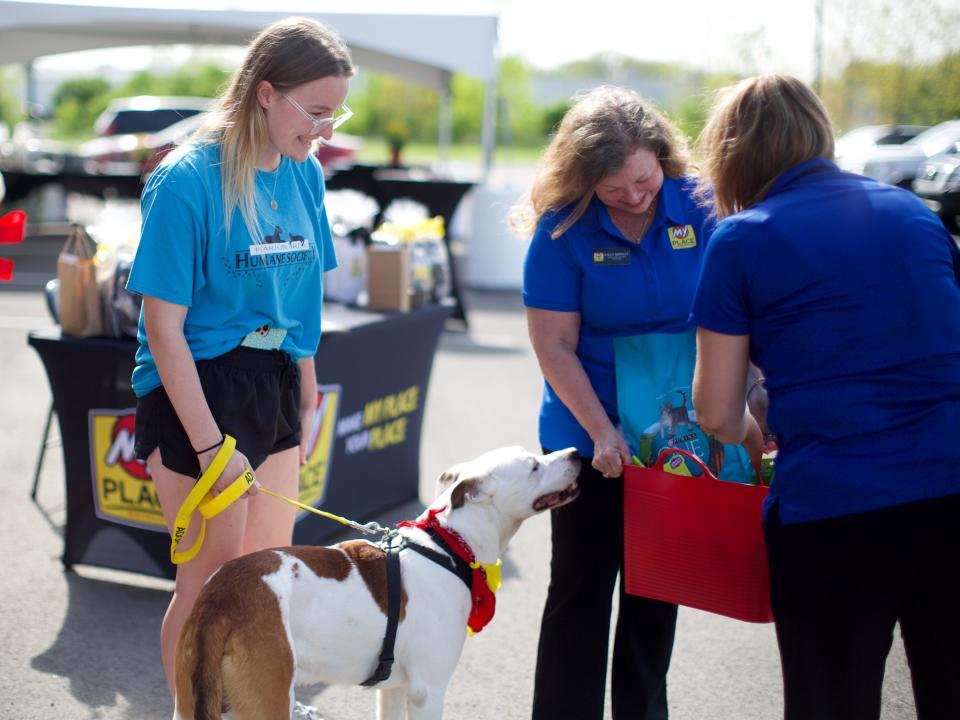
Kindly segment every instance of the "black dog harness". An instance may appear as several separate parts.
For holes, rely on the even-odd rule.
[[[434,542],[447,552],[442,553],[398,535],[386,537],[380,544],[385,553],[387,572],[387,627],[377,666],[372,675],[360,685],[370,687],[378,684],[390,678],[394,661],[394,649],[399,621],[401,593],[402,585],[399,558],[400,550],[409,549],[429,559],[459,577],[470,591],[472,587],[472,570],[467,562],[454,553],[445,539],[431,528],[424,529]]]

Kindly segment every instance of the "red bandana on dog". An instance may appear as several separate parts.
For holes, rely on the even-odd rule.
[[[485,567],[476,561],[474,553],[460,534],[440,524],[436,517],[445,507],[429,510],[427,518],[414,521],[402,521],[397,527],[415,527],[423,530],[432,529],[445,540],[449,548],[472,567],[472,584],[471,588],[472,606],[467,628],[474,633],[478,633],[489,623],[495,612],[496,598],[490,582],[499,585],[499,578],[488,579]]]

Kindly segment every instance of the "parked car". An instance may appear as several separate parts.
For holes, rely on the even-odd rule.
[[[200,114],[183,120],[145,138],[142,144],[144,159],[141,165],[141,173],[144,178],[152,172],[165,155],[192,136],[201,126],[204,116]],[[336,168],[354,163],[355,153],[362,145],[362,140],[358,137],[337,132],[330,141],[319,144],[316,154],[324,168]]]
[[[960,234],[960,171],[960,141],[953,146],[953,152],[932,157],[922,166],[917,178],[913,183],[913,190],[925,203],[928,207],[939,215],[944,224],[951,233]]]
[[[929,128],[923,125],[909,125],[887,124],[885,125],[869,125],[856,128],[839,137],[836,142],[835,157],[838,166],[845,170],[858,173],[862,172],[864,162],[869,155],[876,147],[902,144]]]
[[[63,170],[66,156],[66,147],[63,143],[44,137],[38,126],[32,121],[17,123],[9,137],[0,138],[0,168],[12,174],[17,173],[28,175],[57,175]]]
[[[93,175],[121,175],[140,176],[156,148],[167,140],[160,134],[171,126],[200,115],[211,107],[213,101],[208,98],[184,97],[137,96],[112,101],[94,123],[94,129],[99,137],[82,144],[77,150],[76,159],[83,172]]]
[[[952,152],[956,142],[960,141],[960,118],[935,125],[901,145],[877,147],[865,160],[861,173],[886,183],[900,186],[909,189],[921,166],[931,156]]]
[[[213,102],[210,98],[186,96],[135,96],[137,97],[114,99],[94,122],[94,132],[100,136],[106,136],[128,134],[145,134],[158,132],[179,121],[210,109]]]

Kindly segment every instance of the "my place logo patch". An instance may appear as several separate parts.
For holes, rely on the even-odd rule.
[[[677,225],[668,227],[668,236],[673,249],[687,249],[696,247],[697,241],[694,229],[692,225],[689,224],[685,225]]]
[[[101,519],[144,529],[166,532],[166,526],[155,487],[144,462],[137,459],[134,452],[135,442],[134,428],[136,411],[132,408],[121,409],[91,409],[88,413],[88,423],[92,480],[96,514]]]

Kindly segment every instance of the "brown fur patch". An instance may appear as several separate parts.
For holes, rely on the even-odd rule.
[[[371,595],[385,616],[388,612],[388,603],[386,557],[385,551],[378,547],[363,541],[349,541],[340,544],[340,548],[345,552],[362,577]],[[405,617],[407,594],[401,583],[400,616],[401,622]]]
[[[442,473],[438,479],[438,484],[443,491],[446,487],[457,479],[460,473],[452,470],[447,470]]]
[[[343,554],[334,548],[307,546],[294,546],[281,549],[282,551],[296,557],[304,563],[315,575],[341,582],[347,578],[351,569],[351,563]]]
[[[281,612],[278,599],[261,578],[277,571],[282,563],[275,551],[261,551],[227,562],[202,589],[181,634],[177,648],[176,677],[178,709],[185,718],[202,717],[218,717],[222,707],[229,705],[237,719],[289,716],[288,695],[293,676],[294,658],[283,631]]]
[[[458,484],[453,490],[451,494],[451,505],[452,509],[461,508],[464,504],[468,493],[474,491],[479,481],[477,478],[467,478]]]

